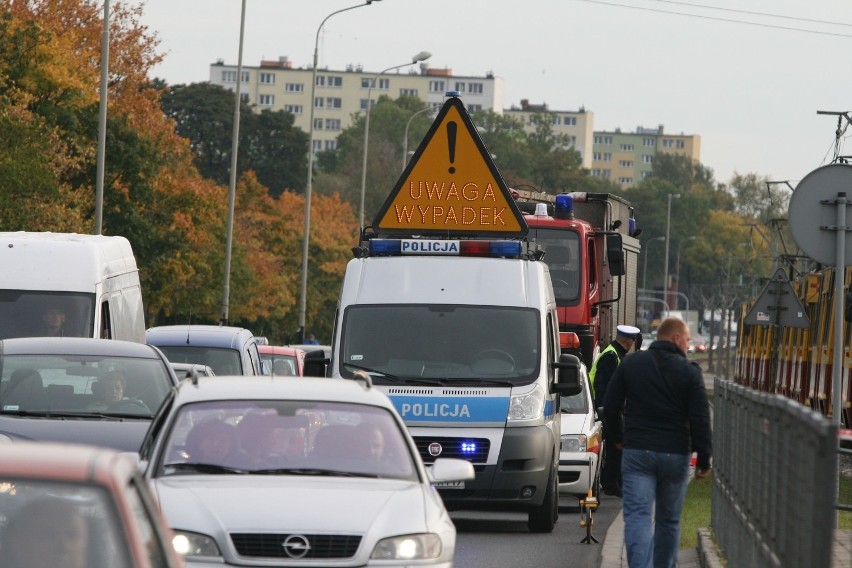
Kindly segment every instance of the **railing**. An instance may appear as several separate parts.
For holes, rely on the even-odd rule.
[[[844,508],[835,500],[838,496],[838,448],[836,427],[822,415],[788,398],[759,391],[717,378],[714,385],[714,467],[711,522],[717,542],[729,566],[740,567],[827,568],[832,565],[832,546],[837,510]]]

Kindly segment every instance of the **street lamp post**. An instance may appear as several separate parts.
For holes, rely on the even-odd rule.
[[[229,198],[225,257],[224,266],[223,291],[220,324],[227,325],[229,316],[229,292],[233,235],[237,166],[241,96],[242,70],[246,0],[242,0],[237,72],[237,78],[235,94],[235,105],[232,132],[232,141],[229,184]]]
[[[666,236],[661,236],[650,239],[645,246],[646,250],[643,252],[644,256],[643,280],[643,284],[642,286],[643,290],[647,290],[646,284],[647,276],[647,263],[649,254],[648,253],[651,242],[658,241],[666,240]]]
[[[385,69],[374,75],[370,82],[366,104],[364,143],[363,151],[362,170],[360,200],[359,227],[363,231],[364,225],[365,198],[366,188],[366,177],[368,150],[370,117],[372,104],[371,103],[371,93],[377,79],[386,72],[417,63],[425,60],[432,56],[430,52],[422,51],[412,57],[411,62],[393,66]]]
[[[690,236],[683,240],[678,243],[676,259],[676,271],[675,273],[677,278],[678,284],[678,290],[679,292],[680,280],[680,274],[679,269],[680,265],[680,261],[681,245],[685,242],[692,241],[696,240],[696,236]],[[687,312],[688,310],[688,299],[687,301]]]
[[[95,226],[94,234],[98,235],[102,234],[102,224],[104,181],[106,133],[108,84],[109,52],[109,26],[110,0],[105,0],[104,5],[103,24],[101,50],[101,63],[98,141],[96,159],[96,193]]]
[[[319,36],[324,25],[328,19],[339,13],[370,5],[381,0],[367,0],[363,3],[332,12],[323,19],[317,29],[313,57],[312,81],[308,130],[309,137],[307,179],[305,193],[305,211],[301,286],[299,306],[299,343],[303,343],[305,338],[307,283],[310,234],[310,222],[312,187],[312,175],[314,152],[313,146],[314,140],[314,129],[315,93],[317,77]]]
[[[670,232],[671,206],[671,202],[673,198],[679,198],[681,194],[668,194],[667,221],[666,228],[664,277],[663,287],[664,297],[667,307],[669,304],[669,293],[668,295],[669,285],[668,279],[669,275],[669,254]]]
[[[402,171],[404,172],[406,166],[408,162],[408,136],[409,128],[413,119],[417,116],[425,112],[432,110],[431,107],[427,107],[420,110],[414,113],[408,120],[405,127],[403,144]]]

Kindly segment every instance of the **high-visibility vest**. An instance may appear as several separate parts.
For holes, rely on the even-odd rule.
[[[617,360],[617,366],[620,365],[620,357],[617,349],[616,349],[611,342],[600,354],[593,364],[592,368],[589,373],[589,378],[592,397],[594,398],[595,394],[595,389],[594,385],[595,377],[597,371],[597,367],[598,363],[605,354],[612,351],[615,355]]]

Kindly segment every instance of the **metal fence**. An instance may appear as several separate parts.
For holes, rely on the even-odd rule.
[[[836,522],[838,452],[836,428],[822,415],[786,397],[753,390],[729,381],[716,379],[714,385],[714,482],[712,498],[712,529],[729,567],[827,568],[831,566],[833,532]]]

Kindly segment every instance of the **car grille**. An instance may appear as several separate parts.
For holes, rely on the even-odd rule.
[[[490,439],[472,438],[442,437],[425,437],[415,436],[414,439],[419,453],[425,463],[429,464],[433,463],[436,457],[444,457],[465,459],[475,464],[479,463],[483,464],[487,462],[490,445]],[[429,448],[432,443],[437,443],[441,445],[442,449],[440,455],[436,456],[431,455]],[[473,450],[464,451],[462,447],[463,443],[473,445]]]
[[[331,535],[321,534],[317,535],[292,533],[293,534],[263,533],[231,533],[231,539],[239,555],[244,557],[263,558],[329,559],[344,559],[353,557],[356,553],[361,541],[362,537],[357,535]]]

